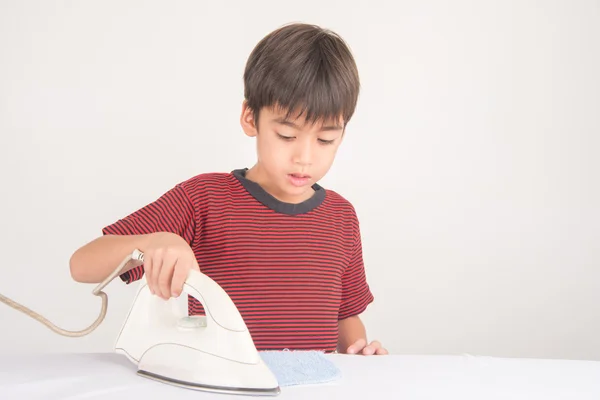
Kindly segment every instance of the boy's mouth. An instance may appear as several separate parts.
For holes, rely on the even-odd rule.
[[[292,176],[293,178],[304,179],[310,179],[310,175],[297,173],[292,173],[288,175]]]
[[[290,179],[290,182],[295,186],[302,186],[306,185],[309,181],[310,180],[310,176],[306,174],[296,173],[287,174]]]

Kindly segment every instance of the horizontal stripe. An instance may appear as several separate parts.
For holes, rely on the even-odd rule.
[[[308,212],[294,215],[279,213],[260,202],[247,190],[233,174],[213,173],[199,175],[174,187],[159,198],[128,216],[104,228],[102,233],[115,235],[144,234],[160,231],[176,233],[185,239],[193,250],[202,272],[222,286],[240,311],[258,350],[294,349],[334,351],[337,345],[339,319],[362,313],[373,299],[365,277],[358,220],[351,204],[337,193],[328,190],[322,203]],[[143,277],[143,266],[139,266],[122,275],[122,279],[129,284]],[[199,301],[190,296],[188,300],[189,315],[204,315],[204,309]]]

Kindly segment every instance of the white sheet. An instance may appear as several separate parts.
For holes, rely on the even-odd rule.
[[[513,400],[600,399],[600,362],[584,361],[506,359],[466,356],[407,356],[395,355],[371,357],[338,355],[328,355],[342,370],[343,380],[331,384],[299,387],[284,387],[278,399],[388,399],[411,400],[415,399],[474,400],[508,399]],[[0,356],[0,399],[7,399],[144,399],[234,399],[239,400],[243,397],[198,392],[162,384],[137,376],[135,366],[123,357],[115,354],[57,354],[47,355]]]

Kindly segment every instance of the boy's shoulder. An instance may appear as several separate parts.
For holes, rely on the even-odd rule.
[[[207,190],[212,191],[229,188],[231,185],[235,184],[235,178],[231,172],[206,172],[197,174],[179,183],[177,186],[181,188],[188,193],[192,193],[200,191],[203,192]]]
[[[353,224],[358,224],[358,214],[354,205],[346,196],[335,190],[331,189],[323,189],[327,191],[325,200],[328,215],[333,218],[340,218],[346,222],[350,222]]]
[[[348,210],[354,211],[354,207],[351,201],[337,191],[336,191],[332,189],[323,189],[326,190],[326,191],[328,199],[337,206],[340,206]]]

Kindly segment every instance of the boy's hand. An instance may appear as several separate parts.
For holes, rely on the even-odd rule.
[[[358,339],[355,343],[348,347],[347,352],[349,354],[353,354],[374,355],[387,355],[388,351],[383,347],[379,341],[374,341],[367,345],[366,339]]]
[[[186,241],[179,235],[167,232],[160,232],[149,235],[149,240],[142,250],[144,254],[144,269],[149,288],[152,294],[157,295],[166,300],[172,297],[177,297],[182,293],[183,284],[186,279],[190,269],[194,269],[199,270],[198,263],[192,250]]]

